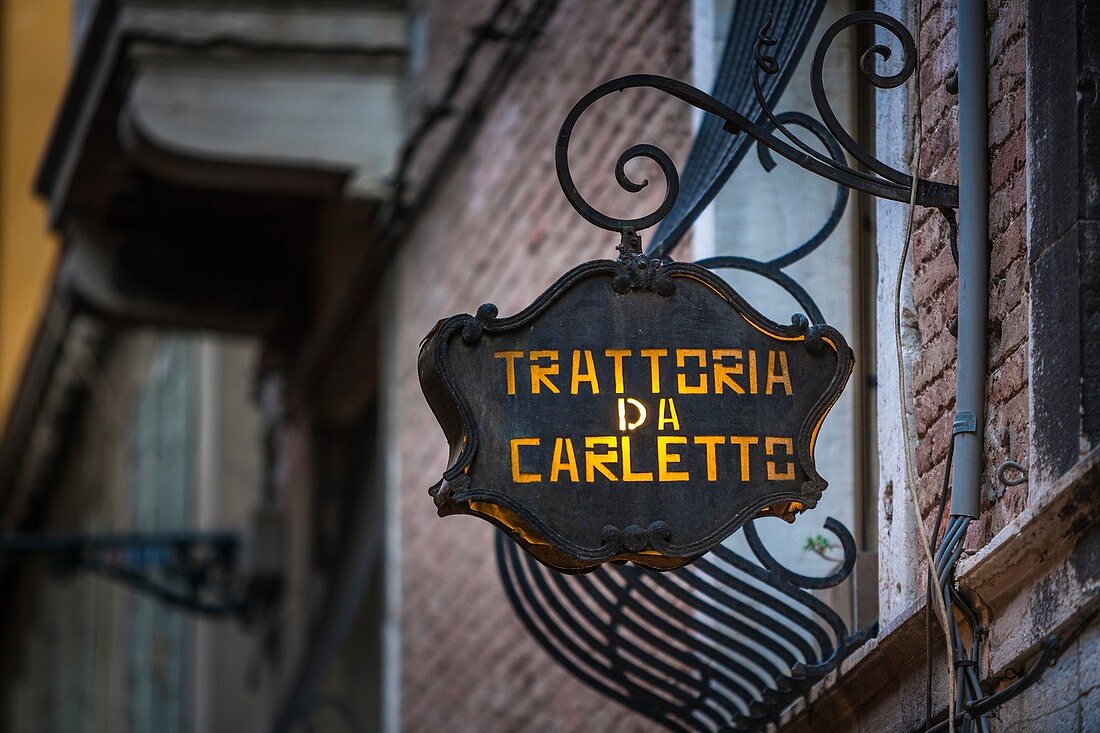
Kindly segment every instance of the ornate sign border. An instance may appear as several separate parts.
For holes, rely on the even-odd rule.
[[[422,389],[450,444],[449,464],[441,479],[429,489],[439,515],[466,514],[482,517],[502,528],[539,561],[566,572],[583,572],[608,561],[625,560],[664,571],[686,564],[713,548],[751,519],[771,514],[793,522],[795,515],[816,505],[828,483],[816,471],[813,453],[818,430],[832,406],[841,395],[854,366],[854,355],[840,332],[826,324],[811,325],[805,315],[795,314],[790,325],[776,323],[757,311],[724,280],[706,268],[691,263],[667,262],[639,254],[616,260],[592,260],[570,270],[521,312],[501,319],[494,304],[481,305],[476,315],[457,315],[439,322],[423,340],[418,361]],[[665,519],[655,516],[647,523],[624,527],[606,526],[600,547],[585,547],[566,539],[505,493],[481,483],[472,465],[480,447],[480,431],[466,398],[458,388],[448,362],[448,352],[455,337],[468,346],[477,345],[485,332],[502,334],[518,330],[536,318],[583,279],[605,277],[618,294],[642,290],[667,296],[675,292],[677,278],[701,281],[729,305],[734,314],[773,339],[802,343],[812,353],[829,347],[837,354],[837,366],[826,390],[818,398],[803,421],[796,439],[795,456],[808,478],[797,491],[778,490],[745,507],[704,538],[681,546],[670,542],[671,529]]]

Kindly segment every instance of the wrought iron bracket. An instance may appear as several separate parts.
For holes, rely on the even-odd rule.
[[[754,561],[723,545],[686,567],[658,574],[629,566],[605,565],[584,576],[568,576],[544,568],[502,535],[497,536],[498,569],[511,604],[532,635],[557,662],[594,689],[650,717],[674,732],[762,730],[876,632],[878,626],[855,632],[813,592],[835,587],[849,578],[856,560],[856,542],[842,523],[830,518],[825,527],[838,538],[844,556],[839,566],[823,578],[797,574],[769,553],[751,522],[742,529]],[[898,20],[877,12],[863,11],[842,16],[823,33],[812,58],[810,85],[818,119],[801,112],[774,113],[767,101],[761,80],[780,73],[780,63],[769,51],[780,42],[770,35],[771,16],[756,35],[752,86],[759,113],[744,114],[689,84],[659,75],[635,74],[608,81],[585,94],[565,116],[555,144],[557,178],[568,201],[585,220],[600,228],[620,233],[619,261],[666,259],[679,237],[667,234],[642,255],[639,232],[660,223],[675,210],[680,186],[679,174],[668,153],[653,144],[632,145],[618,157],[614,171],[619,186],[630,194],[642,191],[650,181],[630,178],[625,167],[636,158],[647,158],[659,166],[667,188],[657,208],[636,218],[616,218],[594,208],[580,193],[569,169],[569,146],[577,121],[590,106],[615,92],[636,88],[656,89],[722,120],[724,133],[747,136],[756,146],[761,165],[770,172],[778,154],[838,187],[828,218],[815,235],[767,262],[745,254],[712,257],[695,263],[707,268],[743,270],[767,278],[793,296],[816,328],[827,321],[809,293],[786,269],[818,249],[840,223],[852,189],[883,199],[937,208],[946,219],[954,240],[959,191],[955,185],[912,177],[863,150],[841,124],[828,101],[822,76],[829,47],[840,32],[858,25],[875,25],[893,36],[902,46],[897,72],[880,74],[875,65],[891,60],[891,48],[877,43],[859,57],[860,74],[874,87],[887,90],[906,84],[918,67],[914,38]],[[699,185],[700,197],[690,201],[682,220],[671,217],[669,232],[682,232],[720,186]],[[792,128],[807,132],[818,144],[809,145]]]
[[[655,161],[665,178],[666,192],[658,208],[637,218],[615,218],[596,209],[581,196],[569,170],[568,151],[574,127],[583,113],[595,102],[613,93],[633,88],[658,89],[724,121],[727,133],[749,135],[761,148],[761,160],[767,169],[774,165],[764,150],[776,153],[801,167],[844,188],[857,190],[879,198],[903,202],[913,199],[918,205],[947,209],[958,208],[958,186],[917,178],[915,195],[913,177],[886,164],[859,146],[836,117],[824,91],[823,66],[830,44],[841,31],[858,24],[871,24],[881,27],[898,39],[902,47],[901,69],[885,76],[875,71],[876,58],[889,61],[893,53],[887,45],[875,44],[860,56],[859,67],[865,79],[878,89],[898,88],[912,76],[916,66],[916,43],[904,25],[890,16],[872,11],[859,11],[842,17],[826,30],[815,51],[810,72],[811,91],[821,123],[801,113],[776,114],[768,107],[761,89],[759,74],[769,75],[779,73],[778,61],[766,51],[779,42],[768,34],[772,18],[760,30],[754,52],[758,73],[752,81],[761,112],[760,121],[753,121],[707,93],[676,79],[650,74],[627,75],[599,85],[582,97],[568,113],[559,131],[555,152],[556,170],[563,192],[577,213],[597,227],[626,234],[654,226],[672,211],[680,188],[677,170],[667,152],[652,144],[633,145],[620,155],[615,166],[615,178],[622,189],[635,194],[647,186],[649,180],[635,181],[625,172],[626,163],[642,157]],[[828,148],[829,154],[821,153],[790,130],[791,122],[810,130]],[[852,155],[859,167],[850,166],[846,155]]]
[[[250,605],[236,571],[240,550],[240,539],[236,534],[227,532],[177,532],[169,533],[94,534],[57,535],[49,534],[27,534],[0,536],[0,558],[5,554],[33,555],[46,557],[55,573],[63,576],[88,571],[113,579],[183,610],[210,617],[233,617],[246,624],[250,618]]]

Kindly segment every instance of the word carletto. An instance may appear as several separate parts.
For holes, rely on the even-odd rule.
[[[601,389],[618,395],[646,391],[659,395],[665,389],[681,395],[702,394],[794,395],[785,349],[699,348],[644,348],[638,349],[576,349],[564,353],[557,350],[496,351],[493,356],[501,362],[505,373],[508,395],[525,394],[601,394]],[[646,384],[627,384],[626,374],[641,373],[648,377]]]
[[[545,440],[535,437],[512,438],[509,445],[512,483],[592,483],[596,481],[658,483],[698,481],[734,483],[765,480],[771,482],[795,480],[794,441],[791,437],[722,435],[660,435],[656,437],[656,465],[644,467],[634,454],[631,435],[584,436],[577,446],[570,437],[556,437]],[[688,466],[703,466],[705,470],[693,476]],[[533,465],[549,465],[545,475]]]

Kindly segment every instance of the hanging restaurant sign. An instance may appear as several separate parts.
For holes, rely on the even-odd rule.
[[[815,505],[827,484],[814,468],[813,449],[821,423],[844,388],[853,365],[852,352],[837,330],[794,316],[792,326],[775,323],[758,313],[718,276],[697,264],[664,262],[635,253],[622,259],[590,261],[570,271],[520,314],[500,319],[493,304],[441,322],[422,345],[419,367],[422,388],[450,444],[449,468],[431,491],[440,515],[471,514],[493,521],[542,562],[561,570],[581,571],[622,558],[659,570],[678,567],[707,552],[750,519],[771,514],[792,521],[796,514]]]
[[[620,258],[586,262],[567,273],[523,311],[501,319],[494,304],[483,305],[474,316],[461,314],[440,322],[421,344],[418,370],[423,391],[450,445],[448,468],[430,491],[440,516],[469,513],[498,525],[539,561],[565,572],[584,572],[609,561],[626,560],[661,571],[691,563],[756,516],[777,516],[788,521],[816,505],[827,485],[814,466],[814,446],[826,414],[842,393],[853,368],[853,354],[839,331],[796,314],[788,326],[771,321],[748,304],[722,278],[702,266],[643,255],[637,230],[657,224],[672,208],[679,187],[675,168],[666,154],[652,145],[634,145],[620,156],[615,175],[625,190],[638,191],[646,184],[630,181],[624,165],[635,157],[648,157],[659,165],[668,184],[664,200],[655,212],[633,220],[614,219],[593,209],[580,195],[568,172],[567,145],[576,118],[596,99],[629,86],[655,86],[687,100],[684,84],[660,77],[636,75],[602,85],[577,103],[564,122],[557,146],[557,173],[565,195],[583,217],[600,228],[621,232]],[[710,113],[736,115],[700,92]],[[730,118],[755,137],[767,135],[740,118]]]

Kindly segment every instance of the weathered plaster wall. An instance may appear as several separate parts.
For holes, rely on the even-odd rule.
[[[173,334],[137,329],[118,336],[113,350],[101,367],[85,367],[93,397],[75,433],[73,452],[51,484],[42,530],[61,534],[209,530],[244,527],[257,501],[260,482],[259,420],[248,389],[258,356],[256,344],[238,339]],[[82,570],[70,578],[57,578],[42,559],[26,561],[4,626],[9,642],[0,663],[0,731],[110,731],[148,728],[155,717],[160,730],[246,730],[255,721],[255,688],[247,683],[254,640],[237,622],[190,616],[115,582]],[[188,384],[183,408],[163,396],[166,373]],[[143,672],[157,668],[156,684]]]

